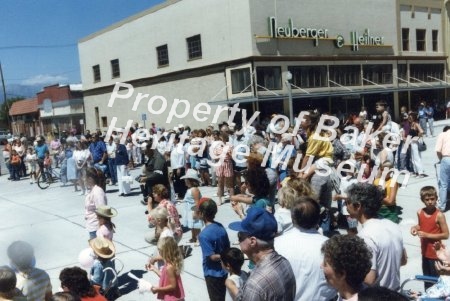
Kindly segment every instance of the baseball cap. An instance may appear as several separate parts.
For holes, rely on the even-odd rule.
[[[236,231],[243,232],[247,233],[259,239],[267,241],[272,239],[276,236],[277,230],[277,223],[273,215],[266,210],[262,208],[256,207],[251,207],[248,211],[245,219],[241,221],[235,222],[229,224],[229,228]]]

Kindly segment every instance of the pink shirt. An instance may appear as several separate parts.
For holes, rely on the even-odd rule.
[[[115,232],[109,229],[105,225],[101,225],[98,229],[96,233],[96,236],[99,237],[103,237],[108,239],[112,241],[113,237],[113,233]]]
[[[96,208],[101,205],[107,205],[107,200],[105,192],[99,186],[95,185],[85,199],[85,211],[86,229],[90,232],[97,231],[99,227],[97,216],[95,212]]]
[[[176,276],[177,287],[176,285],[176,289],[168,293],[158,293],[157,296],[158,300],[170,301],[183,300],[185,296],[184,290],[181,279],[181,277],[178,273]],[[163,287],[168,285],[169,283],[169,279],[167,271],[167,265],[162,266],[161,274],[159,283],[159,287]]]
[[[450,130],[446,130],[448,131],[439,134],[437,140],[436,144],[435,149],[436,152],[440,152],[442,155],[443,156],[450,156]]]

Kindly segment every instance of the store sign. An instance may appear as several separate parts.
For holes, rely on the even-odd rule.
[[[358,51],[360,46],[380,46],[384,45],[384,37],[380,36],[371,36],[369,29],[365,29],[363,35],[356,31],[350,32],[350,44],[345,44],[345,39],[343,35],[339,34],[332,38],[329,37],[329,30],[326,28],[304,27],[296,27],[292,19],[289,19],[288,26],[279,26],[275,17],[269,17],[269,30],[270,38],[289,38],[310,39],[314,41],[314,46],[318,47],[320,39],[334,40],[334,44],[337,48],[341,48],[344,46],[351,46],[352,51]]]

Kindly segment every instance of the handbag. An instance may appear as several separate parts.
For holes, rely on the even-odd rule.
[[[419,152],[421,152],[426,151],[427,147],[427,146],[422,138],[421,137],[418,141],[418,148]]]

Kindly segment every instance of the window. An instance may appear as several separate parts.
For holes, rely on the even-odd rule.
[[[398,75],[397,76],[402,79],[405,80],[407,80],[407,64],[398,64],[398,69],[397,71]],[[400,80],[399,79],[399,83],[405,83]]]
[[[329,76],[331,81],[335,82],[340,85],[345,86],[356,86],[361,85],[361,65],[335,65],[333,66],[329,66]],[[333,83],[330,83],[331,86],[337,86]]]
[[[200,35],[196,35],[186,39],[187,42],[188,56],[189,59],[201,58],[202,56],[201,40],[201,36]]]
[[[231,77],[232,94],[237,94],[245,92],[251,92],[251,83],[250,68],[242,68],[238,69],[235,69],[230,71]]]
[[[93,73],[94,82],[99,82],[101,81],[100,66],[98,65],[96,65],[92,67]]]
[[[108,127],[107,118],[106,116],[103,116],[101,117],[102,127]]]
[[[156,49],[157,54],[158,66],[158,67],[170,65],[169,64],[168,48],[167,44],[159,46]]]
[[[120,72],[119,59],[115,59],[110,61],[111,64],[112,78],[115,78],[120,77]]]
[[[292,75],[292,84],[301,88],[311,88],[324,87],[328,87],[327,74],[327,67],[322,65],[318,66],[289,66],[288,69]]]
[[[432,30],[432,48],[433,52],[437,52],[438,50],[438,30]]]
[[[100,128],[99,112],[99,108],[97,107],[95,107],[95,118],[96,128]]]
[[[426,51],[426,30],[422,29],[416,29],[416,51]]]
[[[373,85],[373,83],[380,84],[392,84],[393,82],[392,73],[393,69],[392,65],[388,64],[379,64],[375,65],[363,65],[363,78],[366,80],[363,80],[363,84],[366,85]]]
[[[402,50],[405,51],[409,51],[409,28],[402,28]]]
[[[260,91],[264,91],[265,89],[274,90],[281,90],[282,88],[281,71],[281,67],[257,67],[256,71],[257,75],[257,79],[258,89]]]
[[[444,80],[444,64],[410,64],[410,77],[417,79],[421,81],[427,82],[431,82],[435,81],[436,77],[437,79]],[[414,79],[412,80],[414,83]]]

